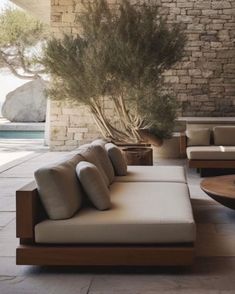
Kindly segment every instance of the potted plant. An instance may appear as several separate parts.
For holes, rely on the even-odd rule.
[[[86,105],[103,136],[116,142],[129,143],[137,143],[151,139],[157,143],[171,135],[176,117],[177,104],[175,98],[162,88],[162,73],[170,68],[181,59],[186,37],[179,25],[169,27],[166,22],[159,14],[157,5],[131,5],[129,1],[123,0],[116,10],[105,0],[96,0],[84,5],[82,12],[77,15],[76,22],[82,32],[76,36],[66,34],[63,38],[53,38],[48,41],[44,51],[44,56],[41,61],[51,75],[51,85],[48,91],[52,99],[82,103]],[[104,103],[108,103],[112,111],[111,115],[107,113]]]

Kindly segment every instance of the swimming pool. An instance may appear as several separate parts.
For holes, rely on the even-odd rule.
[[[0,130],[0,138],[4,139],[43,139],[44,137],[45,132],[43,131],[29,131],[11,130]]]

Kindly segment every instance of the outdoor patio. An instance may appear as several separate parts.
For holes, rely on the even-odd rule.
[[[235,211],[220,204],[203,192],[200,186],[203,176],[235,173],[235,0],[218,1],[188,0],[96,0],[0,0],[0,227],[0,294],[193,294],[235,294]],[[212,189],[201,186],[212,197],[221,197],[223,205],[234,203],[234,177],[230,175],[228,183],[212,178]],[[61,161],[70,154],[76,154],[81,144],[80,153],[53,167],[41,170],[36,175],[38,186],[30,187],[17,194],[17,233],[21,240],[16,238],[16,191],[34,180],[34,172],[41,167]],[[102,137],[118,145],[101,142],[91,142]],[[53,266],[58,264],[84,264],[89,266]],[[172,267],[150,266],[142,267],[143,264],[168,265]],[[81,176],[85,169],[95,172]],[[151,164],[168,168],[148,168]],[[95,265],[119,265],[113,268]],[[133,162],[128,160],[128,151],[133,157]],[[44,266],[28,266],[24,264],[40,264]]]
[[[195,219],[197,224],[197,255],[195,263],[190,269],[185,270],[181,269],[137,268],[120,269],[110,268],[94,268],[84,269],[77,267],[49,267],[15,266],[15,251],[18,241],[15,236],[15,191],[32,180],[34,170],[48,163],[56,162],[68,153],[64,152],[50,152],[38,141],[29,143],[27,150],[30,154],[22,153],[22,157],[16,159],[5,164],[0,167],[0,247],[0,294],[20,293],[25,294],[47,293],[106,294],[122,293],[127,294],[151,294],[159,292],[167,294],[180,293],[183,289],[184,293],[204,293],[208,294],[229,293],[234,293],[235,285],[234,275],[235,269],[235,238],[234,234],[235,224],[235,216],[233,211],[218,204],[203,193],[199,188],[200,178],[194,171],[187,172]],[[12,140],[7,143],[0,142],[0,155],[2,159],[7,153],[7,148],[13,157],[15,153],[25,152],[24,142],[13,144]],[[159,160],[154,164],[169,164],[184,165],[184,160]]]

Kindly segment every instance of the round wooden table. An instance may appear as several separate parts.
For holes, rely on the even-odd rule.
[[[207,178],[202,181],[200,185],[202,190],[206,193],[212,198],[221,204],[232,209],[235,209],[235,175],[229,175],[227,176],[220,176],[209,178]]]

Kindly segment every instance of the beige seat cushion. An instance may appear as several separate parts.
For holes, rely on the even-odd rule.
[[[186,131],[187,141],[187,145],[190,146],[205,146],[210,145],[210,138],[211,132],[209,128],[204,128],[202,129],[190,129]]]
[[[125,176],[127,173],[127,164],[124,157],[123,156],[121,151],[117,146],[112,143],[107,143],[105,146],[105,148],[112,163],[115,173],[116,176]]]
[[[49,217],[54,220],[70,218],[78,211],[81,206],[83,194],[80,184],[77,178],[75,168],[75,164],[79,162],[80,156],[71,157],[70,160],[38,169],[35,173],[35,179],[37,184],[40,197],[42,202]]]
[[[115,177],[115,182],[173,182],[186,183],[186,179],[185,172],[184,168],[181,166],[128,166],[127,172],[127,176],[119,176]]]
[[[235,126],[218,126],[213,129],[214,135],[214,144],[217,145],[234,146],[235,146]]]
[[[195,226],[187,185],[180,183],[139,183],[113,183],[111,186],[111,195],[112,209],[105,211],[100,211],[90,208],[84,208],[77,213],[73,218],[67,220],[57,221],[45,220],[35,226],[35,234],[36,242],[41,243],[87,243],[100,244],[104,243],[123,244],[144,244],[195,242]]]
[[[186,151],[188,159],[195,160],[235,160],[235,146],[229,147],[231,146],[201,146],[199,147],[195,146],[193,147],[188,147]]]
[[[76,170],[76,172],[84,191],[91,202],[97,209],[101,210],[105,210],[110,208],[111,206],[110,197],[110,193],[104,180],[102,176],[97,167],[93,164],[89,162],[82,161],[77,165]]]
[[[105,181],[107,186],[108,186],[113,182],[114,178],[114,170],[112,164],[106,151],[102,146],[98,145],[91,145],[87,148],[78,150],[78,154],[80,154],[83,158],[83,160],[90,162],[95,165],[96,165],[99,170],[101,173]]]

